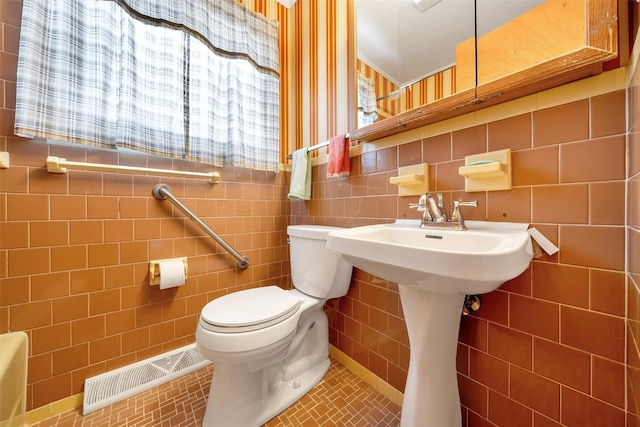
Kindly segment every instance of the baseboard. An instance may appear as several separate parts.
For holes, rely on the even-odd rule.
[[[403,397],[403,393],[399,391],[388,383],[366,368],[329,343],[329,351],[330,355],[344,365],[349,370],[373,387],[379,392],[397,405],[402,406]]]
[[[26,412],[25,420],[27,425],[29,426],[65,412],[72,410],[81,410],[83,403],[84,393],[79,393],[39,407]]]

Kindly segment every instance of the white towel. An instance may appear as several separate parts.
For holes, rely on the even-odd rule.
[[[292,156],[292,169],[290,181],[290,190],[288,196],[289,199],[294,200],[310,200],[311,196],[311,163],[310,154],[307,148],[302,148],[294,152]]]

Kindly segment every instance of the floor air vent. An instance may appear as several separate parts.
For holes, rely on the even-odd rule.
[[[128,397],[206,366],[212,362],[202,356],[193,344],[133,364],[86,379],[85,386],[83,408],[83,416]]]

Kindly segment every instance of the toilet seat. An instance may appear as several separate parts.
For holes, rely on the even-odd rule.
[[[235,292],[218,298],[206,304],[201,313],[201,325],[209,331],[225,333],[236,333],[252,331],[268,327],[281,322],[290,317],[298,311],[302,301],[291,293],[276,286],[256,288]]]

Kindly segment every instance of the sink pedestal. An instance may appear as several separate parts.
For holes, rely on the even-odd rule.
[[[412,285],[399,285],[399,292],[408,332],[410,347],[410,360],[407,381],[404,393],[401,421],[401,427],[460,427],[462,423],[456,368],[456,355],[461,312],[465,296],[460,294],[442,294],[420,289]]]
[[[394,224],[379,224],[329,232],[326,248],[340,254],[358,268],[383,279],[397,283],[408,332],[410,347],[410,358],[407,382],[405,389],[401,421],[402,427],[461,427],[461,411],[456,372],[456,356],[458,335],[465,294],[482,294],[494,291],[503,283],[516,277],[526,270],[533,256],[529,233],[519,225],[510,226],[506,224],[481,228],[470,225],[466,231],[447,229],[421,229],[418,221],[411,224],[399,221]]]

